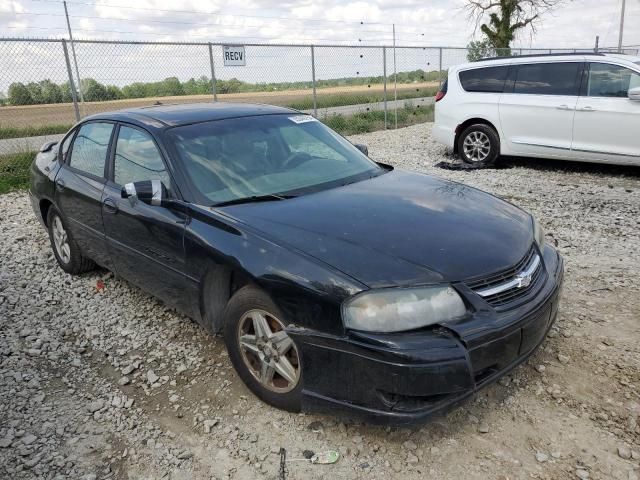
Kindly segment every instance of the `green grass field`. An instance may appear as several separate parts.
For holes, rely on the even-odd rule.
[[[30,137],[65,133],[73,126],[69,124],[57,124],[55,125],[51,125],[32,127],[21,128],[19,127],[0,127],[0,139],[8,139]]]
[[[19,189],[27,189],[29,182],[29,170],[31,163],[35,157],[36,152],[24,152],[22,153],[10,154],[0,156],[0,194]]]

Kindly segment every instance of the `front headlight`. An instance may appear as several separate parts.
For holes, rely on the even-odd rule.
[[[458,293],[449,285],[444,286],[424,287],[403,289],[399,288],[376,290],[360,294],[346,301],[343,307],[343,317],[346,328],[374,332],[397,332],[415,329],[454,319],[463,316],[466,312],[466,308]]]
[[[545,235],[544,231],[536,219],[532,215],[533,224],[534,236],[534,240],[540,250],[542,250],[544,246],[545,240]]]

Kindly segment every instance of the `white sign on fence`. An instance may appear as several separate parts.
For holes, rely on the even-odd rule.
[[[245,46],[223,46],[223,50],[224,66],[246,66]]]

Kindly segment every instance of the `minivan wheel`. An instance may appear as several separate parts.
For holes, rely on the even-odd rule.
[[[73,274],[80,274],[92,270],[95,266],[93,261],[83,256],[79,248],[68,229],[60,213],[53,205],[49,210],[47,218],[48,231],[51,244],[56,260],[59,265],[66,273]]]
[[[466,128],[461,134],[458,139],[458,153],[464,162],[479,167],[485,167],[492,166],[495,162],[499,154],[500,146],[499,136],[493,128],[484,124],[475,124]]]
[[[298,348],[286,332],[286,325],[283,315],[267,294],[253,285],[247,285],[236,292],[229,301],[224,313],[224,336],[230,359],[239,376],[251,391],[263,401],[278,408],[296,412],[301,409],[302,367]]]

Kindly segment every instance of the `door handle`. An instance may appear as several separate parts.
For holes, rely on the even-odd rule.
[[[571,110],[571,108],[567,105],[565,104],[555,107],[559,110]]]
[[[103,208],[106,213],[110,213],[113,214],[117,213],[118,209],[117,203],[116,202],[113,198],[109,197],[107,197],[103,202]]]
[[[582,108],[581,107],[580,111],[587,112],[592,112],[596,111],[593,107],[589,106],[586,106]]]
[[[55,180],[56,189],[61,192],[64,191],[65,187],[65,183],[63,179],[59,178]]]

